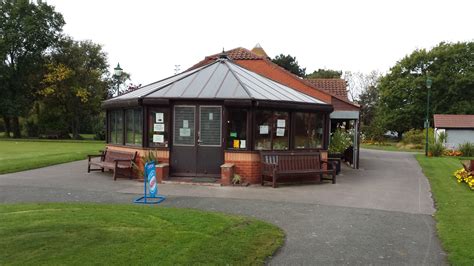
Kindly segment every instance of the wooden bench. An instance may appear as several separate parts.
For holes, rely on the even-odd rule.
[[[118,173],[122,171],[127,171],[130,179],[132,178],[132,164],[135,160],[138,152],[132,152],[118,151],[106,149],[102,154],[96,155],[88,155],[88,174],[92,171],[100,171],[104,172],[104,169],[112,170],[114,173],[113,177],[115,181],[117,177],[122,173]],[[99,158],[100,156],[100,161],[92,160],[92,158]],[[99,168],[92,169],[91,166],[98,166]]]
[[[267,177],[271,178],[272,186],[276,189],[278,180],[281,177],[292,177],[306,175],[314,175],[318,177],[321,183],[324,180],[331,180],[334,185],[336,182],[336,167],[333,163],[331,170],[324,170],[322,166],[324,164],[328,165],[328,162],[321,160],[319,152],[304,152],[282,151],[263,151],[261,154],[261,165],[262,177],[261,182],[263,186]],[[330,178],[325,178],[324,175],[330,175]]]

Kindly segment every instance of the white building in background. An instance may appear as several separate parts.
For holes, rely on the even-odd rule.
[[[443,132],[447,134],[446,142],[445,143],[445,147],[449,149],[457,149],[459,145],[468,142],[474,143],[474,115],[464,115],[442,114],[435,114],[434,116],[435,138],[438,139],[440,134]]]

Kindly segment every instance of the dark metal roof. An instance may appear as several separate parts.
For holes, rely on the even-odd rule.
[[[298,91],[289,87],[276,82],[239,66],[227,59],[221,58],[214,62],[205,66],[173,76],[169,78],[147,85],[139,89],[123,95],[105,101],[104,105],[112,105],[116,102],[122,102],[134,99],[220,99],[277,101],[298,103],[326,105],[326,103]]]

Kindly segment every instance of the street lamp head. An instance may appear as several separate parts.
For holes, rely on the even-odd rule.
[[[432,81],[431,78],[428,77],[426,80],[426,86],[429,90],[430,89],[432,85]]]
[[[116,67],[114,69],[114,74],[116,77],[120,77],[122,74],[123,69],[121,68],[119,62]]]

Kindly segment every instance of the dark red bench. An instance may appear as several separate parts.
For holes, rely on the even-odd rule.
[[[261,165],[262,177],[261,181],[262,186],[269,177],[273,187],[276,188],[277,186],[278,179],[283,177],[285,178],[307,176],[313,175],[319,178],[319,181],[326,180],[331,180],[334,185],[336,182],[336,168],[335,164],[330,170],[326,166],[327,171],[322,167],[325,163],[327,166],[329,162],[321,160],[320,153],[318,152],[304,152],[282,151],[263,151],[260,153],[261,157]],[[331,177],[323,177],[325,175]]]
[[[114,172],[114,180],[116,180],[117,176],[120,175],[127,177],[127,175],[121,173],[123,172],[127,173],[129,178],[131,179],[133,174],[132,169],[132,164],[135,160],[138,152],[129,152],[112,150],[106,149],[102,154],[96,155],[88,155],[88,174],[92,171],[100,171],[104,172],[104,169],[111,170]],[[100,158],[100,161],[92,160],[92,158]],[[96,166],[100,168],[91,168],[91,166]]]

